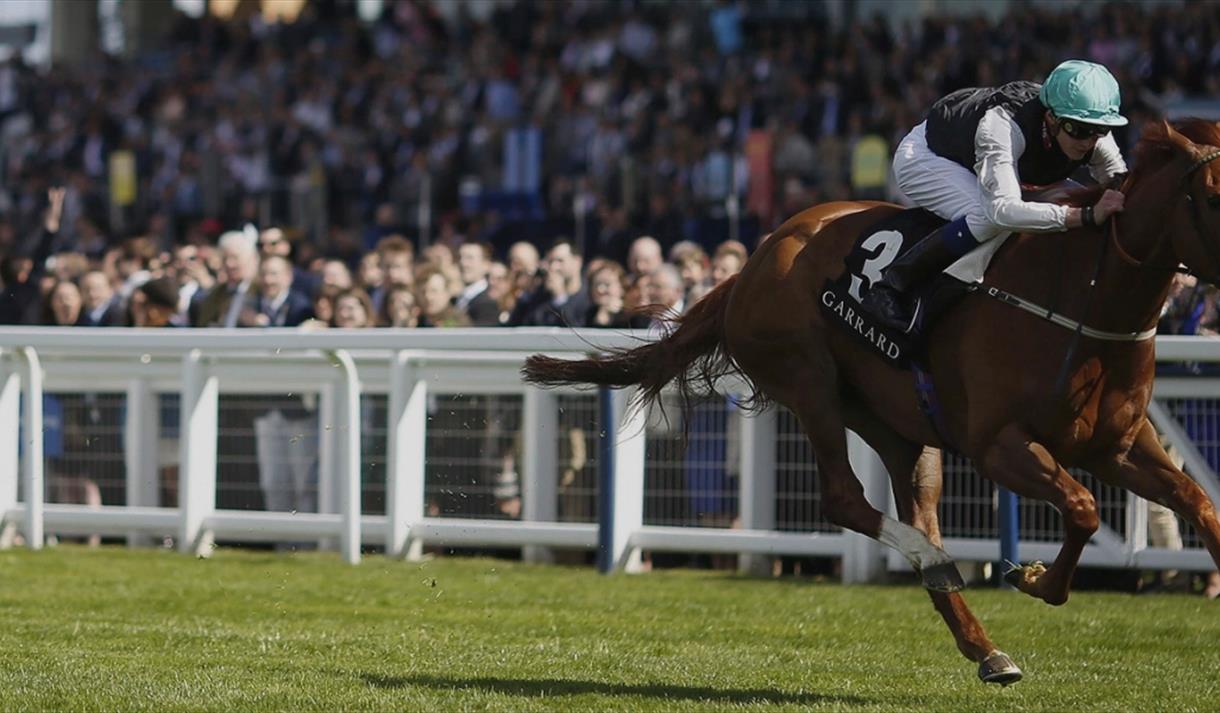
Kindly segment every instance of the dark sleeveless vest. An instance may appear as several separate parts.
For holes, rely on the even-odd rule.
[[[1025,140],[1025,151],[1017,160],[1018,178],[1024,186],[1046,186],[1064,180],[1092,158],[1092,150],[1079,161],[1073,161],[1065,155],[1045,128],[1044,115],[1045,109],[1038,98],[1039,84],[1026,81],[1019,81],[992,88],[965,88],[946,95],[933,105],[927,117],[926,134],[928,146],[937,154],[960,164],[973,172],[976,160],[974,141],[978,123],[986,112],[997,106],[1002,106],[1012,115]]]

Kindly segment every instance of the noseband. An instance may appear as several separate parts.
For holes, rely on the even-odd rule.
[[[1119,241],[1116,217],[1110,220],[1110,237],[1118,255],[1125,262],[1137,268],[1159,270],[1165,270],[1187,274],[1193,274],[1213,284],[1220,284],[1220,253],[1213,244],[1204,239],[1202,221],[1198,203],[1188,189],[1184,191],[1185,199],[1191,206],[1192,221],[1195,234],[1218,270],[1210,275],[1204,275],[1180,266],[1166,266],[1150,265],[1130,255],[1121,245]],[[1189,165],[1183,174],[1179,184],[1184,188],[1195,171],[1220,157],[1220,149],[1203,156]],[[1168,233],[1165,232],[1150,253],[1154,254]]]

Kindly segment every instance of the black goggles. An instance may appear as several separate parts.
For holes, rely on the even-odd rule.
[[[1102,137],[1110,133],[1109,127],[1081,122],[1073,119],[1063,118],[1058,119],[1061,128],[1069,137],[1079,140],[1083,140]]]

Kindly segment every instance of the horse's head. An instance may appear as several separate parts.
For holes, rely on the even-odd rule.
[[[1131,180],[1132,189],[1146,186],[1159,199],[1148,203],[1168,212],[1164,217],[1160,234],[1167,237],[1174,256],[1202,278],[1213,283],[1220,283],[1220,124],[1200,119],[1186,119],[1173,125],[1163,121],[1147,125],[1137,151],[1137,169]]]

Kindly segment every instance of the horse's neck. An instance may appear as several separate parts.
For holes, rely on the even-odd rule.
[[[1109,242],[1102,278],[1109,296],[1106,312],[1116,319],[1125,319],[1139,330],[1155,327],[1167,296],[1178,261],[1168,234],[1171,215],[1176,203],[1178,183],[1170,177],[1177,174],[1175,167],[1168,165],[1128,189],[1123,211],[1115,223],[1106,227],[1105,239]]]

